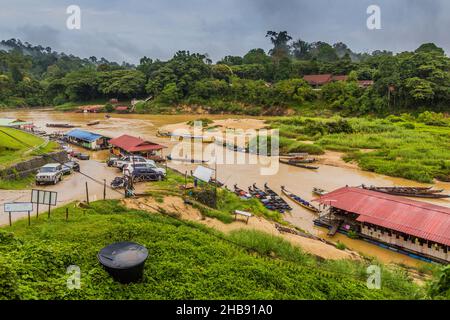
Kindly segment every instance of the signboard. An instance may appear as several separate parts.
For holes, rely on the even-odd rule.
[[[32,191],[31,202],[33,203],[47,205],[56,206],[57,204],[57,192],[51,191],[39,190],[33,189]]]
[[[7,212],[28,212],[33,211],[33,203],[21,203],[17,202],[19,203],[5,203],[4,206],[4,211]]]
[[[196,178],[205,182],[209,182],[213,176],[214,170],[202,166],[198,166],[192,175]]]

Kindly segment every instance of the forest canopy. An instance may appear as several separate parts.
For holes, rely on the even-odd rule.
[[[345,115],[356,114],[376,114],[425,111],[447,111],[450,100],[450,61],[443,49],[432,43],[423,44],[413,52],[394,53],[380,49],[371,53],[355,53],[345,44],[341,42],[330,44],[320,41],[309,43],[301,39],[295,39],[285,31],[268,31],[266,37],[273,47],[267,52],[260,48],[252,49],[243,56],[227,56],[214,63],[204,54],[179,51],[167,62],[143,56],[137,66],[124,62],[120,64],[96,57],[83,58],[56,52],[48,47],[36,46],[13,39],[0,42],[0,107],[24,107],[59,105],[70,102],[79,102],[111,99],[130,100],[134,98],[149,100],[137,111],[146,112],[156,112],[158,107],[185,104],[201,105],[212,113],[224,112],[258,114],[285,114],[289,110],[299,110],[306,105],[324,106]],[[318,74],[346,75],[346,81],[334,81],[317,88],[311,86],[303,77]],[[373,85],[361,86],[358,81],[373,80]]]

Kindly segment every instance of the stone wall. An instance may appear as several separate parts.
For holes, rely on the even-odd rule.
[[[63,163],[69,161],[67,153],[65,150],[51,153],[41,156],[35,157],[29,160],[18,163],[6,169],[0,171],[0,178],[7,180],[11,180],[16,179],[23,178],[31,174],[35,174],[39,168],[46,164],[51,163]]]

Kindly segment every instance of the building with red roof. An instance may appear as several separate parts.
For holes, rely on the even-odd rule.
[[[323,74],[319,74],[317,75],[306,75],[302,78],[312,86],[316,87],[320,87],[326,84],[336,81],[345,81],[349,80],[347,75],[341,75]]]
[[[306,75],[302,78],[312,86],[317,87],[322,86],[326,84],[331,82],[333,77],[332,74],[323,74],[319,75]]]
[[[120,156],[129,155],[140,155],[157,161],[161,161],[163,159],[162,154],[162,150],[167,147],[162,145],[146,140],[128,135],[124,135],[110,140],[109,143],[111,146],[111,152],[116,155]]]
[[[395,248],[399,248],[406,251],[435,260],[448,263],[450,259],[448,251],[450,246],[450,208],[440,206],[429,203],[417,201],[406,198],[386,194],[360,188],[345,187],[329,193],[314,201],[330,207],[330,216],[335,221],[339,221],[339,225],[345,225],[346,229],[350,229],[357,232],[363,237],[387,244]]]

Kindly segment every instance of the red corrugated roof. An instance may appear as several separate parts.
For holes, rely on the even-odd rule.
[[[416,201],[400,197],[354,187],[345,187],[327,194],[315,200],[323,204],[327,204],[339,209],[358,214],[357,221],[369,223],[421,238],[450,246],[450,208],[440,206],[428,203]]]
[[[117,111],[124,111],[128,110],[128,107],[126,106],[118,106],[114,109]]]
[[[332,78],[332,75],[330,74],[324,74],[322,75],[305,75],[303,79],[309,83],[309,84],[316,85],[322,85],[330,82]]]
[[[167,147],[158,144],[135,137],[127,135],[123,135],[119,137],[111,140],[110,139],[109,143],[114,146],[118,147],[128,152],[151,151],[156,150],[160,150]]]
[[[332,77],[332,80],[335,81],[347,81],[349,77],[346,75],[336,75]]]

